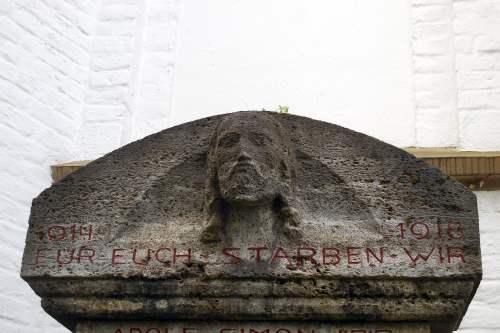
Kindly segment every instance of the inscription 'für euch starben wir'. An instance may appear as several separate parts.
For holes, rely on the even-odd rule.
[[[340,312],[317,303],[317,297],[324,297],[341,307],[348,304],[353,313],[362,317],[368,311],[361,306],[364,298],[372,299],[371,316],[390,319],[388,307],[393,301],[402,304],[399,318],[422,319],[427,310],[434,311],[434,318],[446,318],[447,328],[457,325],[479,281],[481,272],[477,211],[474,195],[460,184],[406,152],[365,135],[331,124],[292,115],[251,111],[209,117],[168,129],[123,147],[91,163],[40,194],[33,203],[23,264],[22,275],[41,296],[47,295],[46,310],[66,321],[84,289],[102,300],[121,289],[144,306],[150,306],[147,317],[155,318],[165,312],[182,317],[182,306],[172,301],[176,297],[187,297],[202,316],[212,313],[200,300],[204,297],[255,297],[259,300],[280,295],[281,299],[296,291],[313,318],[334,319],[341,317]],[[346,296],[347,281],[354,286],[361,278],[366,289],[353,292],[359,300],[340,304],[340,296]],[[160,300],[164,297],[170,300],[163,310],[161,303],[140,299],[145,289]],[[62,298],[52,293],[58,281],[72,281],[62,289],[72,297]],[[420,314],[404,307],[406,300],[421,302]],[[429,291],[421,292],[414,287],[417,280],[423,283],[429,278]],[[240,317],[259,315],[253,309],[241,310]],[[139,311],[130,308],[115,313],[118,317]],[[389,302],[372,296],[384,292],[392,298]],[[447,307],[437,298],[438,290],[449,302]],[[317,283],[310,289],[298,286],[313,280]],[[224,319],[225,310],[219,309],[217,317]],[[196,283],[178,285],[192,278]],[[449,295],[441,290],[443,285],[448,286]],[[224,301],[226,305],[234,309],[235,303]],[[282,320],[288,316],[285,311],[279,313]]]

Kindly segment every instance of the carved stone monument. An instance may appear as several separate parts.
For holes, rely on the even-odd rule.
[[[365,135],[331,124],[293,115],[252,111],[209,117],[168,129],[118,149],[84,167],[40,194],[33,202],[21,275],[42,299],[42,307],[63,325],[78,333],[398,333],[447,333],[456,330],[481,279],[481,267],[476,199],[467,188],[404,151]]]

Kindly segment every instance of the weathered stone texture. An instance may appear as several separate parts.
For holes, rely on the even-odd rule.
[[[169,129],[128,145],[87,165],[44,192],[34,200],[23,264],[22,275],[42,297],[44,308],[70,328],[78,320],[134,318],[211,319],[252,319],[293,320],[299,312],[309,320],[433,321],[433,332],[447,332],[459,322],[479,282],[481,271],[477,209],[474,195],[462,185],[404,151],[362,134],[334,125],[297,116],[253,111],[206,118]]]

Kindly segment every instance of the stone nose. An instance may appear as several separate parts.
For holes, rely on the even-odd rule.
[[[245,151],[247,150],[242,149],[239,154],[237,158],[237,161],[240,162],[250,161],[251,159],[250,155]]]

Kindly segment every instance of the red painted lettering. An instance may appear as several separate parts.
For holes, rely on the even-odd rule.
[[[404,250],[414,265],[415,264],[419,261],[417,260],[422,260],[425,262],[428,260],[434,250],[434,247],[432,247],[432,248],[427,255],[422,255],[421,253],[417,253],[415,257],[413,257],[410,251],[406,248],[404,248]]]
[[[261,261],[261,252],[262,250],[266,250],[269,248],[265,247],[249,247],[246,249],[251,250],[255,250],[256,252],[256,258],[255,256],[256,263],[260,263]]]
[[[177,258],[183,257],[187,257],[187,263],[190,263],[191,261],[191,251],[190,247],[187,251],[187,254],[177,254],[177,250],[175,247],[173,250],[173,264],[177,264],[176,263]]]
[[[372,257],[380,263],[383,263],[384,261],[384,248],[380,248],[379,250],[379,254],[378,258],[374,251],[370,248],[366,248],[365,251],[368,263],[371,263],[370,258]]]
[[[302,267],[304,260],[306,260],[310,261],[313,265],[317,265],[318,264],[314,257],[316,254],[316,250],[313,248],[307,248],[303,247],[305,248],[298,248],[297,253],[297,265]],[[310,253],[306,255],[302,252],[304,251],[308,251]]]
[[[463,248],[457,247],[448,247],[447,249],[448,263],[451,263],[451,258],[459,258],[463,264],[464,263],[465,263],[464,255],[464,251]]]
[[[417,239],[423,239],[428,237],[429,235],[429,227],[425,223],[421,221],[418,221],[413,224],[412,224],[410,228],[411,232],[415,237]]]
[[[290,258],[286,253],[283,248],[279,247],[277,247],[275,252],[272,258],[271,262],[273,262],[277,259],[283,259],[287,260],[289,265],[292,265],[292,262]]]
[[[449,221],[447,227],[447,234],[449,239],[463,239],[464,237],[463,231],[460,223],[459,222]]]
[[[86,259],[92,263],[94,261],[95,255],[96,253],[94,249],[82,247],[79,249],[78,256],[78,263],[81,263],[81,261]]]
[[[65,228],[61,226],[53,226],[48,229],[48,239],[51,241],[58,241],[63,240],[66,236]]]
[[[339,250],[336,248],[323,248],[322,251],[322,264],[325,265],[337,265],[340,261]],[[332,259],[328,262],[327,259]]]
[[[66,250],[58,250],[56,259],[58,264],[61,265],[65,265],[71,263],[74,259],[74,257],[75,249],[71,249],[70,254],[66,255],[70,258],[65,261],[62,261],[61,259],[62,257],[62,253]]]
[[[155,255],[155,259],[159,262],[165,264],[170,264],[170,260],[166,259],[160,259],[160,253],[161,253],[165,251],[171,251],[171,249],[169,248],[160,248],[156,250]]]
[[[357,259],[355,256],[359,256],[359,252],[355,252],[361,248],[357,247],[347,247],[347,250],[348,264],[360,264],[361,262],[358,257]]]
[[[151,258],[151,250],[149,249],[148,248],[146,256],[139,260],[138,259],[138,250],[135,248],[134,247],[132,259],[135,264],[138,265],[144,266],[148,264]]]
[[[40,259],[45,257],[44,251],[45,253],[46,249],[44,248],[38,248],[37,251],[36,256],[35,265],[38,265],[41,261]]]
[[[239,264],[241,261],[241,259],[237,256],[229,252],[233,251],[237,251],[241,249],[239,248],[223,248],[222,253],[226,256],[230,257],[231,259],[231,261],[229,262],[225,262],[225,264]]]
[[[112,252],[112,265],[124,264],[124,262],[118,262],[119,259],[124,257],[123,256],[123,255],[117,253],[120,251],[125,251],[125,249],[113,249]]]

